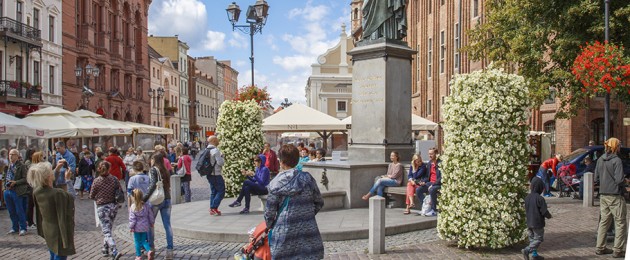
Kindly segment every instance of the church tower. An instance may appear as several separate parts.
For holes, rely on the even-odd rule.
[[[351,9],[351,34],[353,37],[355,42],[359,41],[361,39],[362,33],[362,9],[364,0],[352,0],[351,5],[350,3]]]

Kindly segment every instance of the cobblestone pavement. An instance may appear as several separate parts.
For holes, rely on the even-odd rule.
[[[525,244],[501,250],[472,250],[460,249],[450,243],[440,240],[435,229],[430,229],[386,237],[387,255],[367,255],[367,239],[346,241],[325,242],[326,258],[331,259],[481,259],[521,259],[520,250]],[[594,247],[598,214],[598,208],[585,209],[576,204],[556,204],[552,202],[550,206],[554,218],[548,221],[543,244],[540,249],[541,254],[549,259],[591,259],[599,257],[594,254]],[[11,223],[6,210],[1,210],[0,215],[0,259],[48,259],[48,252],[44,240],[37,235],[35,230],[30,230],[26,236],[6,235]],[[93,201],[76,199],[76,208],[75,245],[77,253],[69,259],[107,259],[100,255],[102,240],[100,229],[95,226]],[[175,237],[175,259],[232,259],[233,254],[245,243],[233,243],[204,241]],[[114,236],[119,250],[124,253],[123,259],[133,259],[134,253],[133,238],[127,227],[127,208],[122,208],[116,218]],[[193,173],[193,200],[207,200],[209,196],[207,181]],[[156,241],[158,260],[165,252],[165,236],[158,230]]]

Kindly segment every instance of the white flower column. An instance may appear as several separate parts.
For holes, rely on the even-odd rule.
[[[219,133],[220,143],[219,147],[223,154],[225,161],[222,171],[226,186],[226,193],[229,197],[237,195],[241,188],[244,178],[241,173],[241,169],[253,170],[253,157],[261,152],[263,146],[262,119],[262,111],[258,104],[252,100],[246,101],[226,101],[220,106],[217,127],[217,132]]]
[[[451,83],[452,95],[448,97],[444,108],[444,153],[441,157],[442,187],[438,205],[438,232],[442,239],[454,241],[461,247],[478,247],[501,248],[523,241],[525,227],[524,199],[526,192],[527,182],[526,178],[529,150],[527,141],[529,101],[527,88],[523,77],[506,73],[497,69],[490,69],[456,76]]]

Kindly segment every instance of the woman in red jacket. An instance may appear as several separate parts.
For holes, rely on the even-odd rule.
[[[560,161],[562,161],[563,156],[560,154],[556,154],[554,157],[547,160],[542,163],[536,176],[536,177],[541,178],[545,186],[544,197],[552,197],[553,195],[550,191],[550,177],[548,173],[550,169],[555,177],[556,176],[557,166]]]
[[[124,179],[123,178],[123,173],[127,170],[125,165],[123,161],[119,155],[117,149],[113,147],[109,148],[109,156],[105,158],[105,161],[109,162],[111,166],[108,173],[116,177],[119,181]]]

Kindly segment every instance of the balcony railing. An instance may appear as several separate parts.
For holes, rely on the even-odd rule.
[[[32,86],[30,87],[26,87],[16,81],[0,80],[0,102],[10,102],[23,103],[37,105],[42,104],[42,90]]]
[[[0,17],[0,33],[17,40],[29,42],[30,43],[42,47],[41,36],[41,30],[35,28],[7,17]]]

